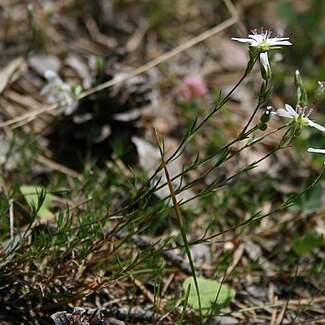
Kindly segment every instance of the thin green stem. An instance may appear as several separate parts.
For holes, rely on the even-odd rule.
[[[198,301],[199,308],[200,322],[201,325],[203,324],[201,301],[200,293],[194,265],[189,245],[184,227],[182,216],[176,197],[175,191],[172,183],[170,177],[162,148],[160,144],[157,136],[158,145],[160,152],[164,170],[168,185],[170,193],[173,203],[175,214],[177,218],[178,226],[179,226],[185,249],[189,262],[196,289]]]

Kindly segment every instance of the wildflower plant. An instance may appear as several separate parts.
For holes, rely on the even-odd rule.
[[[274,113],[275,114],[279,116],[287,118],[292,120],[292,121],[300,126],[308,126],[313,127],[319,130],[320,131],[325,132],[325,127],[315,122],[308,118],[311,112],[310,111],[306,113],[306,108],[300,107],[302,106],[297,105],[296,109],[293,109],[289,104],[285,104],[285,106],[286,107],[277,109]]]
[[[268,54],[269,50],[279,49],[283,46],[293,45],[288,40],[290,39],[286,37],[280,37],[270,38],[272,31],[269,29],[264,30],[262,27],[260,34],[257,29],[253,29],[251,34],[246,38],[233,38],[231,39],[240,42],[249,44],[249,52],[251,65],[248,67],[252,69],[252,64],[258,55],[261,65],[261,70],[262,76],[265,80],[269,80],[271,77],[271,68],[269,63]]]
[[[200,152],[192,164],[185,166],[180,174],[169,177],[166,183],[155,183],[157,191],[165,186],[171,187],[170,195],[173,199],[173,204],[177,218],[181,221],[181,207],[185,206],[188,202],[194,199],[203,197],[211,193],[215,193],[226,185],[232,180],[256,167],[263,160],[276,151],[288,145],[291,138],[284,138],[274,150],[251,164],[241,167],[232,174],[221,180],[217,172],[220,166],[234,158],[240,153],[263,139],[277,130],[273,131],[263,136],[255,136],[256,131],[265,131],[268,123],[271,117],[272,108],[268,107],[260,119],[260,123],[251,125],[260,107],[262,107],[270,100],[272,93],[272,88],[270,85],[271,73],[271,69],[267,53],[270,49],[278,49],[283,45],[291,45],[287,38],[270,38],[270,32],[268,31],[258,34],[255,30],[249,39],[233,39],[242,42],[248,42],[250,46],[250,58],[245,71],[242,77],[230,91],[223,98],[221,95],[216,99],[210,112],[200,120],[194,119],[190,124],[186,133],[183,138],[179,147],[166,159],[163,145],[160,146],[162,159],[163,162],[149,180],[149,182],[153,181],[160,170],[164,169],[167,174],[169,164],[181,155],[187,144],[206,124],[218,112],[224,107],[238,87],[248,75],[258,60],[261,62],[261,74],[263,79],[256,105],[248,121],[238,133],[237,137],[226,144],[207,157],[200,157]],[[200,296],[199,287],[192,261],[191,252],[189,248],[189,240],[187,239],[183,221],[178,223],[181,231],[183,243],[186,248],[186,252],[191,265],[198,301],[200,315],[202,320]],[[200,182],[206,182],[206,188],[192,198],[178,202],[176,198],[176,195],[198,184]],[[183,179],[195,169],[199,169],[201,172],[197,178],[186,184],[180,183],[178,188],[173,188],[172,183],[175,179],[179,178]],[[221,233],[207,235],[211,226],[210,223],[205,230],[199,242],[208,240],[212,238],[218,237]],[[146,196],[145,192],[141,193],[141,188],[136,200],[133,200],[132,205],[140,203]],[[233,147],[244,140],[245,143],[241,146],[239,150],[233,151]],[[261,217],[259,213],[253,213],[251,221]],[[169,196],[162,199],[167,200]]]
[[[210,162],[211,166],[205,169],[203,173],[199,177],[188,184],[181,184],[175,191],[176,194],[182,192],[198,183],[203,181],[209,177],[224,163],[231,160],[235,156],[242,151],[250,147],[254,144],[264,139],[268,134],[264,136],[255,138],[255,131],[265,131],[273,112],[273,108],[268,107],[260,118],[260,122],[252,126],[251,124],[259,108],[263,107],[270,99],[272,94],[272,87],[270,87],[271,69],[267,54],[267,51],[280,48],[285,45],[291,45],[287,38],[270,38],[271,32],[262,30],[260,34],[255,29],[248,39],[231,38],[234,40],[249,43],[250,60],[242,77],[234,87],[223,97],[217,98],[209,114],[201,120],[194,119],[190,124],[187,131],[180,145],[156,171],[149,180],[149,182],[153,181],[161,169],[168,168],[168,164],[177,158],[181,154],[189,140],[219,111],[224,107],[238,87],[248,75],[259,58],[262,67],[261,72],[263,80],[259,94],[258,101],[248,121],[241,131],[239,131],[237,137],[208,157],[199,158],[199,153],[195,162],[184,168],[180,174],[174,176],[171,180],[172,181],[180,177],[183,178],[193,170],[203,166]],[[198,194],[198,197],[203,196],[212,191],[215,191],[225,185],[229,181],[257,166],[259,162],[271,154],[271,153],[252,164],[240,169],[232,175],[221,181],[217,178],[212,180],[205,190]],[[232,152],[233,145],[242,140],[247,140],[247,143],[242,146],[236,153]],[[304,116],[302,123],[307,123],[315,127],[322,128],[318,124],[308,119]],[[275,151],[287,146],[290,139],[284,138]],[[163,184],[156,183],[156,191],[167,185],[167,183]],[[145,194],[141,195],[141,190],[136,200],[144,198]],[[182,206],[194,198],[181,202]],[[294,117],[298,118],[300,114],[294,114]],[[136,201],[131,204],[138,204]],[[284,128],[280,126],[278,129]]]
[[[289,124],[294,128],[293,137],[294,137],[299,135],[303,127],[308,126],[312,127],[318,130],[318,131],[325,132],[325,127],[313,121],[309,117],[312,112],[312,108],[308,107],[308,100],[307,93],[303,85],[302,79],[298,70],[295,70],[295,83],[297,90],[297,103],[295,109],[289,104],[285,104],[284,108],[280,108],[271,112],[274,114],[286,118],[290,120]]]
[[[322,132],[325,131],[324,127],[310,119],[309,115],[311,111],[307,106],[299,106],[306,104],[306,100],[305,91],[300,76],[297,72],[295,76],[296,80],[298,102],[295,110],[292,106],[285,104],[284,108],[275,109],[271,106],[268,106],[260,118],[260,122],[252,126],[254,118],[260,108],[271,100],[272,92],[272,88],[270,82],[272,75],[268,55],[269,50],[279,49],[283,46],[287,46],[291,44],[286,37],[281,37],[270,38],[271,33],[269,30],[263,31],[259,34],[255,29],[248,39],[243,39],[233,38],[233,40],[249,43],[250,60],[242,78],[224,98],[218,98],[211,112],[201,121],[194,120],[188,130],[179,149],[164,162],[164,169],[168,169],[168,163],[177,157],[181,150],[182,146],[200,130],[212,116],[220,110],[229,100],[232,94],[237,88],[240,83],[246,78],[259,58],[261,66],[261,75],[263,79],[256,106],[251,115],[248,121],[236,138],[229,142],[225,145],[213,155],[202,159],[198,159],[191,165],[183,169],[182,174],[174,177],[183,177],[192,170],[197,168],[210,161],[214,163],[208,168],[196,179],[189,184],[181,186],[175,191],[179,193],[201,181],[210,178],[210,182],[207,186],[198,196],[204,196],[211,192],[215,193],[232,180],[256,167],[263,160],[277,151],[288,146],[299,132],[292,132],[292,125],[296,129],[300,130],[304,126],[310,126]],[[211,181],[211,176],[221,165],[229,161],[239,153],[254,145],[278,130],[289,127],[278,145],[273,151],[251,164],[239,169],[231,175],[222,180],[217,177]],[[289,125],[280,126],[276,129],[262,136],[255,136],[256,131],[266,131],[272,115],[277,115],[291,120]],[[243,140],[248,140],[236,153],[232,152],[233,145]],[[270,214],[262,215],[259,213],[252,214],[250,221],[259,220]],[[207,240],[220,236],[216,234],[209,236],[205,236],[210,226],[209,225],[201,240]],[[290,198],[279,209],[275,209],[272,213],[288,207],[292,202]],[[177,205],[176,209],[179,215],[179,205],[184,206],[188,201],[178,203],[174,200],[174,205]],[[309,151],[324,153],[323,150],[311,149]],[[185,247],[189,241],[184,239]],[[318,177],[311,187],[320,179]],[[200,294],[197,287],[196,288],[198,297]],[[199,297],[198,300],[200,306]]]
[[[240,42],[248,43],[251,47],[258,49],[262,51],[268,51],[274,49],[281,49],[282,46],[292,45],[292,43],[288,41],[290,39],[286,37],[284,38],[279,37],[271,38],[272,31],[270,29],[266,29],[262,28],[260,34],[257,29],[253,29],[251,34],[249,34],[248,38],[233,38],[231,39]]]
[[[184,304],[188,301],[199,314],[198,324],[203,324],[203,318],[213,316],[215,306],[221,305],[219,293],[224,292],[223,281],[227,280],[225,272],[216,296],[214,290],[207,303],[213,302],[213,307],[206,316],[201,299],[203,281],[198,274],[191,250],[193,245],[209,242],[237,228],[262,219],[285,209],[293,202],[289,199],[265,213],[257,207],[252,208],[242,220],[221,231],[215,225],[217,216],[213,215],[203,228],[201,233],[188,238],[188,230],[187,218],[183,218],[184,207],[191,201],[207,198],[210,194],[216,199],[220,191],[240,177],[258,166],[262,161],[281,149],[287,147],[298,133],[291,133],[292,127],[300,129],[306,125],[325,133],[324,127],[310,119],[306,93],[299,72],[295,74],[297,90],[297,104],[295,109],[287,103],[281,108],[276,109],[269,105],[272,95],[271,77],[272,73],[268,52],[291,44],[288,37],[279,37],[271,38],[271,31],[262,29],[260,33],[256,29],[246,38],[231,38],[236,41],[249,44],[249,61],[243,75],[228,93],[224,95],[220,92],[208,113],[203,116],[196,116],[189,124],[179,146],[171,153],[166,153],[164,143],[158,133],[156,137],[162,162],[150,176],[142,178],[140,182],[120,161],[116,161],[104,172],[86,170],[83,176],[74,180],[75,192],[86,201],[74,208],[59,213],[56,219],[57,224],[53,236],[35,234],[34,239],[40,248],[38,259],[46,261],[52,259],[53,269],[80,276],[90,270],[104,269],[105,271],[98,284],[74,292],[80,299],[90,295],[91,290],[98,291],[105,281],[112,284],[123,278],[132,278],[138,274],[148,274],[139,269],[141,265],[150,266],[157,273],[157,256],[165,256],[171,242],[175,247],[179,244],[186,254],[188,264],[176,258],[177,263],[187,266],[185,274],[193,276],[193,288],[188,287],[188,281],[184,281],[184,288],[187,293]],[[178,174],[171,173],[171,163],[183,154],[190,142],[227,104],[238,87],[249,75],[258,60],[261,70],[261,84],[256,102],[248,119],[234,137],[207,154],[199,148],[197,155],[184,166]],[[49,102],[62,104],[61,111],[67,115],[73,114],[78,104],[77,96],[70,85],[66,83],[53,71],[48,71],[44,74],[49,84],[42,90],[42,94],[47,95]],[[220,167],[235,160],[242,153],[281,129],[287,129],[283,137],[273,149],[250,163],[238,166],[225,176]],[[147,244],[137,237],[141,232],[150,230],[150,225],[156,223],[158,218],[162,216],[170,218],[173,212],[179,232],[163,240]],[[183,98],[190,101],[205,96],[208,90],[203,80],[194,76],[184,79]],[[289,119],[289,124],[279,126],[267,132],[270,120],[274,115]],[[7,265],[18,265],[19,254],[14,258],[15,249],[3,257]],[[179,194],[202,184],[192,197],[181,200],[177,199]],[[128,240],[138,243],[137,253],[132,256],[120,250],[126,246],[128,251],[132,251],[133,245],[128,244]],[[222,299],[228,304],[235,294],[233,289]],[[161,188],[169,189],[165,197],[160,197],[156,194]],[[325,153],[325,149],[308,148],[308,152]],[[38,202],[44,202],[46,193],[36,193],[39,197]],[[26,259],[33,251],[27,249],[25,254],[18,253]],[[64,265],[69,258],[75,258],[72,264]],[[40,283],[44,280],[35,273],[35,279]],[[263,111],[258,121],[255,117],[262,108]],[[72,275],[68,281],[75,281]],[[32,213],[36,217],[38,210]],[[165,178],[159,177],[164,172]],[[195,178],[191,173],[195,171]]]

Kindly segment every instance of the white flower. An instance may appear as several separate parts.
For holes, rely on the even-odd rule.
[[[273,112],[279,116],[291,119],[303,126],[306,125],[313,127],[323,132],[325,132],[325,127],[322,126],[314,122],[308,118],[309,114],[305,115],[305,110],[298,106],[298,112],[291,107],[290,105],[286,104],[285,103],[285,108],[280,108],[275,112]]]
[[[308,150],[306,151],[313,153],[318,153],[325,154],[325,149],[318,149],[312,148],[308,148]]]
[[[60,113],[62,112],[66,115],[71,115],[76,109],[78,105],[78,102],[76,98],[70,85],[64,82],[54,71],[50,70],[46,70],[43,76],[47,79],[48,83],[41,91],[41,95],[47,95],[47,102],[51,104],[56,103],[62,104],[63,106],[60,111]]]
[[[271,68],[269,63],[267,51],[274,49],[278,49],[282,47],[280,46],[287,45],[293,45],[287,40],[290,38],[284,38],[280,37],[270,38],[271,30],[267,29],[265,30],[262,28],[260,33],[258,33],[257,29],[252,30],[252,34],[248,34],[248,38],[231,38],[233,40],[244,43],[249,43],[250,48],[249,50],[250,62],[254,62],[250,65],[248,63],[248,68],[252,69],[256,58],[259,55],[261,66],[261,70],[262,76],[264,80],[269,80],[271,77]]]
[[[262,28],[261,33],[257,33],[257,29],[253,29],[255,30],[252,30],[252,34],[248,35],[249,38],[232,38],[232,41],[233,40],[245,43],[249,43],[249,47],[250,46],[261,49],[263,51],[267,51],[271,49],[274,49],[281,48],[281,46],[292,45],[288,40],[290,38],[282,38],[280,37],[270,38],[271,32],[272,34],[271,30],[267,29],[264,31]]]

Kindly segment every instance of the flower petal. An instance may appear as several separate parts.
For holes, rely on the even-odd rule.
[[[251,39],[243,38],[230,38],[233,40],[245,43],[246,42],[250,43],[253,41]]]
[[[278,110],[274,113],[277,114],[279,116],[289,118],[293,118],[292,115],[285,110],[281,108],[280,109],[276,109]]]
[[[300,115],[296,112],[297,111],[293,109],[293,107],[287,104],[285,104],[285,110],[289,113],[290,113],[292,117],[296,118]]]
[[[290,39],[287,37],[278,37],[270,38],[271,32],[270,30],[264,30],[263,27],[260,33],[258,33],[257,29],[252,30],[252,34],[248,34],[248,38],[232,38],[232,40],[236,40],[236,41],[249,43],[249,45],[254,47],[264,49],[262,50],[267,51],[273,49],[281,48],[282,45],[286,46],[287,45],[292,45],[291,42],[287,41]]]
[[[286,40],[289,38],[272,38],[267,40],[268,45],[292,45],[292,43]]]
[[[308,148],[308,150],[307,151],[311,153],[318,153],[325,154],[325,149],[318,149],[312,148]]]
[[[317,129],[320,131],[325,132],[325,127],[322,126],[308,119],[306,119],[308,123],[308,125]]]

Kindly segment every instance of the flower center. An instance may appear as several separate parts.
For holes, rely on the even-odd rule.
[[[270,49],[268,43],[268,38],[264,38],[261,42],[259,47],[264,51],[268,51]]]

